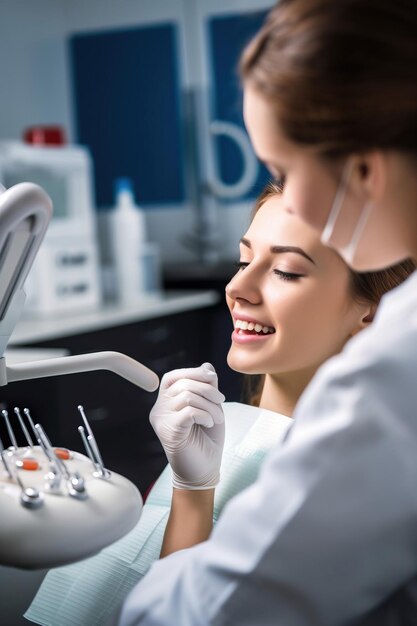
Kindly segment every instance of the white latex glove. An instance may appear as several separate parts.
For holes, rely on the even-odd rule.
[[[225,433],[224,416],[221,404],[226,399],[218,389],[216,372],[210,363],[205,363],[197,368],[177,369],[165,374],[161,381],[158,398],[150,414],[150,421],[164,449],[173,472],[173,487],[180,489],[192,490],[213,488],[219,483],[219,471],[223,449]]]

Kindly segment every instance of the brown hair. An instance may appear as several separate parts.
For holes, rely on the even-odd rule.
[[[341,156],[376,148],[417,152],[417,0],[281,0],[270,12],[262,28],[245,49],[240,62],[240,77],[272,102],[282,129],[289,139],[297,143],[316,146],[322,156]]]
[[[358,273],[349,268],[352,294],[355,299],[373,304],[378,305],[383,295],[400,284],[408,277],[412,274],[417,267],[413,260],[409,259],[379,271]],[[259,406],[261,396],[265,377],[264,375],[246,375],[244,380],[243,393],[247,402],[252,405]],[[251,214],[251,220],[267,200],[274,196],[282,194],[282,185],[274,182],[269,182],[265,187],[257,199]]]

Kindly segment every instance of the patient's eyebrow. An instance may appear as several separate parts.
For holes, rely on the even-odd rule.
[[[284,253],[289,252],[296,253],[301,255],[307,259],[312,263],[315,265],[316,264],[314,260],[302,249],[298,247],[294,246],[271,246],[270,250],[271,250],[272,253]]]
[[[312,263],[316,265],[315,261],[302,249],[296,246],[271,246],[270,251],[275,254],[286,253],[290,252],[291,253],[296,253],[306,258]],[[250,240],[241,237],[240,242],[241,244],[251,249],[252,248]]]

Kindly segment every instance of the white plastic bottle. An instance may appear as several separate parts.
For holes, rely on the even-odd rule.
[[[110,224],[111,228],[112,253],[115,275],[117,299],[124,304],[133,304],[139,302],[145,290],[146,275],[143,260],[143,250],[146,245],[146,217],[143,210],[138,207],[135,203],[132,181],[127,178],[118,178],[115,182],[115,196],[116,204],[111,216]]]

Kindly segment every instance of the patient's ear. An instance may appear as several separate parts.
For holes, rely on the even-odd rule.
[[[352,331],[351,336],[355,335],[361,330],[365,328],[371,323],[373,322],[378,306],[377,304],[373,303],[368,305],[362,318],[360,322],[356,328]]]

